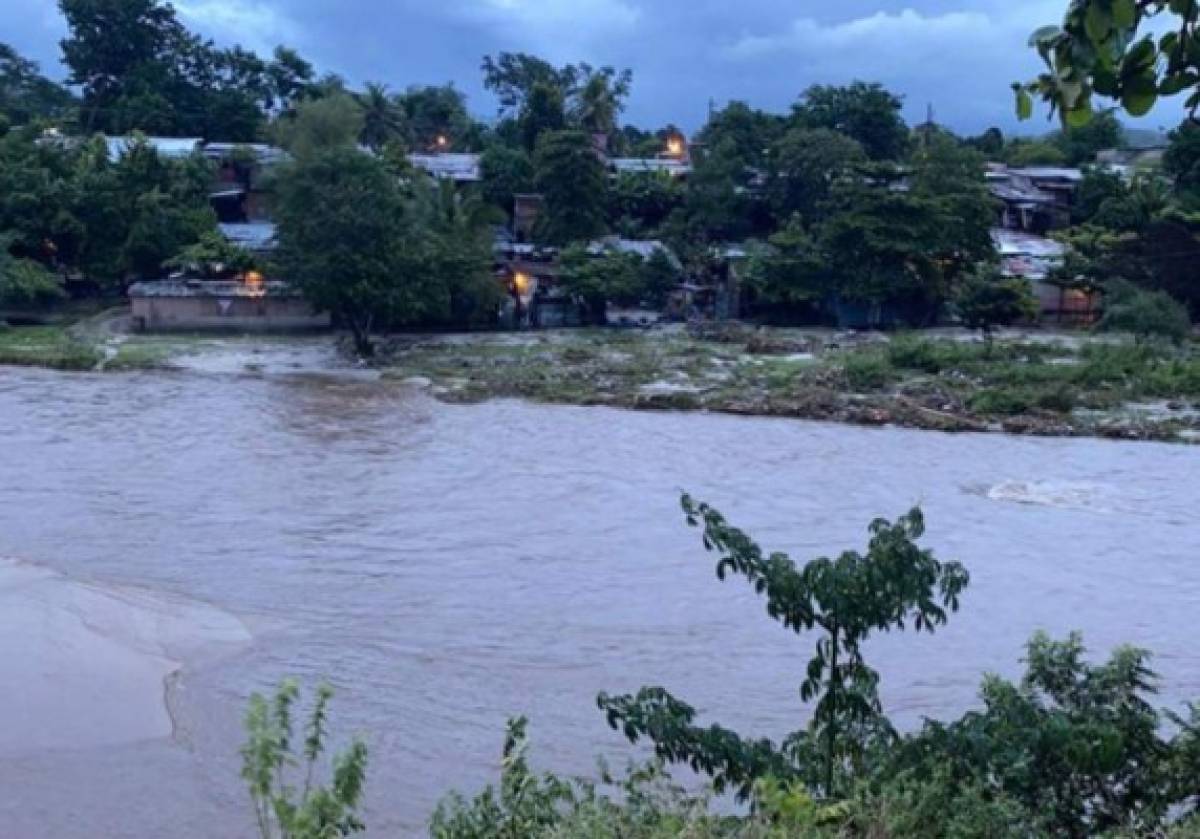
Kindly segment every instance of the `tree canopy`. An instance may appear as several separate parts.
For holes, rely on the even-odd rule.
[[[535,188],[544,196],[545,209],[539,221],[541,239],[550,244],[564,245],[593,238],[606,232],[605,207],[606,173],[589,136],[584,131],[549,131],[540,136],[533,160]]]

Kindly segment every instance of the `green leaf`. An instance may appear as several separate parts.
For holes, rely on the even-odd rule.
[[[1026,120],[1032,117],[1033,109],[1033,101],[1028,92],[1023,89],[1016,90],[1016,109],[1017,115],[1020,120]]]
[[[1125,82],[1122,97],[1122,104],[1129,114],[1136,117],[1144,115],[1150,111],[1156,102],[1158,93],[1155,77],[1152,72],[1133,77]]]
[[[1112,9],[1112,16],[1113,22],[1118,29],[1128,29],[1133,28],[1136,22],[1137,8],[1134,0],[1113,0]]]
[[[1029,47],[1035,47],[1044,42],[1052,40],[1060,35],[1062,31],[1060,27],[1051,25],[1041,27],[1033,32],[1030,37],[1028,43]]]
[[[1095,91],[1103,96],[1115,97],[1118,93],[1119,87],[1116,75],[1110,70],[1101,68],[1097,68],[1093,73],[1092,82],[1092,86]]]
[[[1173,74],[1166,78],[1159,84],[1158,91],[1160,95],[1167,96],[1171,96],[1179,93],[1185,89],[1197,85],[1200,81],[1200,75],[1193,71],[1187,71]]]
[[[1157,51],[1153,40],[1147,37],[1136,44],[1127,54],[1122,64],[1122,75],[1127,77],[1139,72],[1153,65],[1157,56]]]
[[[1064,109],[1064,118],[1068,125],[1072,127],[1081,127],[1087,124],[1092,119],[1092,112],[1089,100],[1084,99],[1081,103],[1070,109]]]
[[[1088,37],[1094,44],[1099,45],[1106,39],[1112,28],[1113,21],[1108,9],[1097,0],[1093,0],[1088,4],[1085,19],[1085,30]]]

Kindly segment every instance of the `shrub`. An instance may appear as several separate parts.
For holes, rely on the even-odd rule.
[[[1125,332],[1133,334],[1139,343],[1152,338],[1165,338],[1177,344],[1183,343],[1191,333],[1191,322],[1186,308],[1167,293],[1160,291],[1144,291],[1124,282],[1111,284],[1107,292],[1104,314],[1098,325],[1099,330],[1113,332]]]
[[[978,359],[983,354],[977,347],[959,342],[931,340],[908,336],[901,336],[890,342],[887,349],[887,357],[890,363],[897,368],[923,371],[933,375]]]
[[[866,352],[858,352],[847,356],[843,363],[843,370],[850,386],[856,390],[874,390],[884,387],[892,380],[893,372],[891,365],[885,357],[874,353]]]
[[[971,397],[968,404],[972,411],[979,414],[998,415],[1012,415],[1026,412],[1034,405],[1035,399],[1028,390],[1021,388],[989,388],[979,392]]]
[[[1059,384],[1051,388],[1043,391],[1036,396],[1035,403],[1038,408],[1063,413],[1070,413],[1078,403],[1078,394],[1069,385]]]
[[[998,326],[1009,326],[1019,322],[1036,320],[1038,313],[1038,305],[1025,278],[1004,278],[996,268],[985,268],[970,275],[957,294],[954,304],[964,324],[971,328],[981,330],[986,340],[990,343],[994,328]]]
[[[364,831],[365,827],[357,815],[365,779],[367,752],[365,744],[358,740],[333,760],[332,785],[327,788],[313,782],[317,760],[325,750],[327,707],[333,691],[328,685],[319,685],[313,710],[304,731],[303,749],[298,755],[294,749],[292,708],[300,694],[295,681],[286,680],[270,700],[257,693],[252,695],[245,721],[247,740],[241,751],[243,760],[242,777],[248,784],[260,839],[333,839]],[[294,766],[302,767],[303,785],[299,790],[286,782],[285,771]]]

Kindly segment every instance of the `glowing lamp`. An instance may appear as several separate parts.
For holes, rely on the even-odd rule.
[[[682,156],[684,151],[683,142],[679,137],[671,137],[667,143],[667,152],[672,156],[678,157]]]
[[[531,284],[531,278],[527,275],[521,272],[517,272],[513,278],[513,282],[516,292],[520,295],[526,294]]]
[[[264,278],[260,272],[256,271],[249,271],[244,275],[244,280],[247,285],[254,287],[258,287],[262,285]]]

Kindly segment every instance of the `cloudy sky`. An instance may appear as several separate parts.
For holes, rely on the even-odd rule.
[[[323,71],[336,71],[352,82],[383,81],[396,90],[411,84],[452,82],[469,94],[472,109],[479,117],[494,114],[494,105],[480,87],[480,57],[503,50],[532,52],[559,63],[579,61],[633,68],[636,85],[625,118],[647,128],[674,122],[692,130],[702,124],[709,105],[739,98],[760,107],[783,110],[810,84],[876,79],[905,96],[907,117],[918,122],[931,104],[939,121],[965,134],[993,125],[1016,129],[1009,83],[1037,73],[1037,57],[1024,45],[1031,30],[1060,19],[1066,0],[676,0],[174,0],[186,23],[222,44],[238,43],[265,53],[280,41],[296,47]],[[59,76],[57,42],[64,28],[54,0],[0,0],[0,37]],[[1178,123],[1180,110],[1166,105],[1137,124],[1153,128]],[[1043,131],[1047,126],[1043,116],[1018,128],[1024,132]]]

